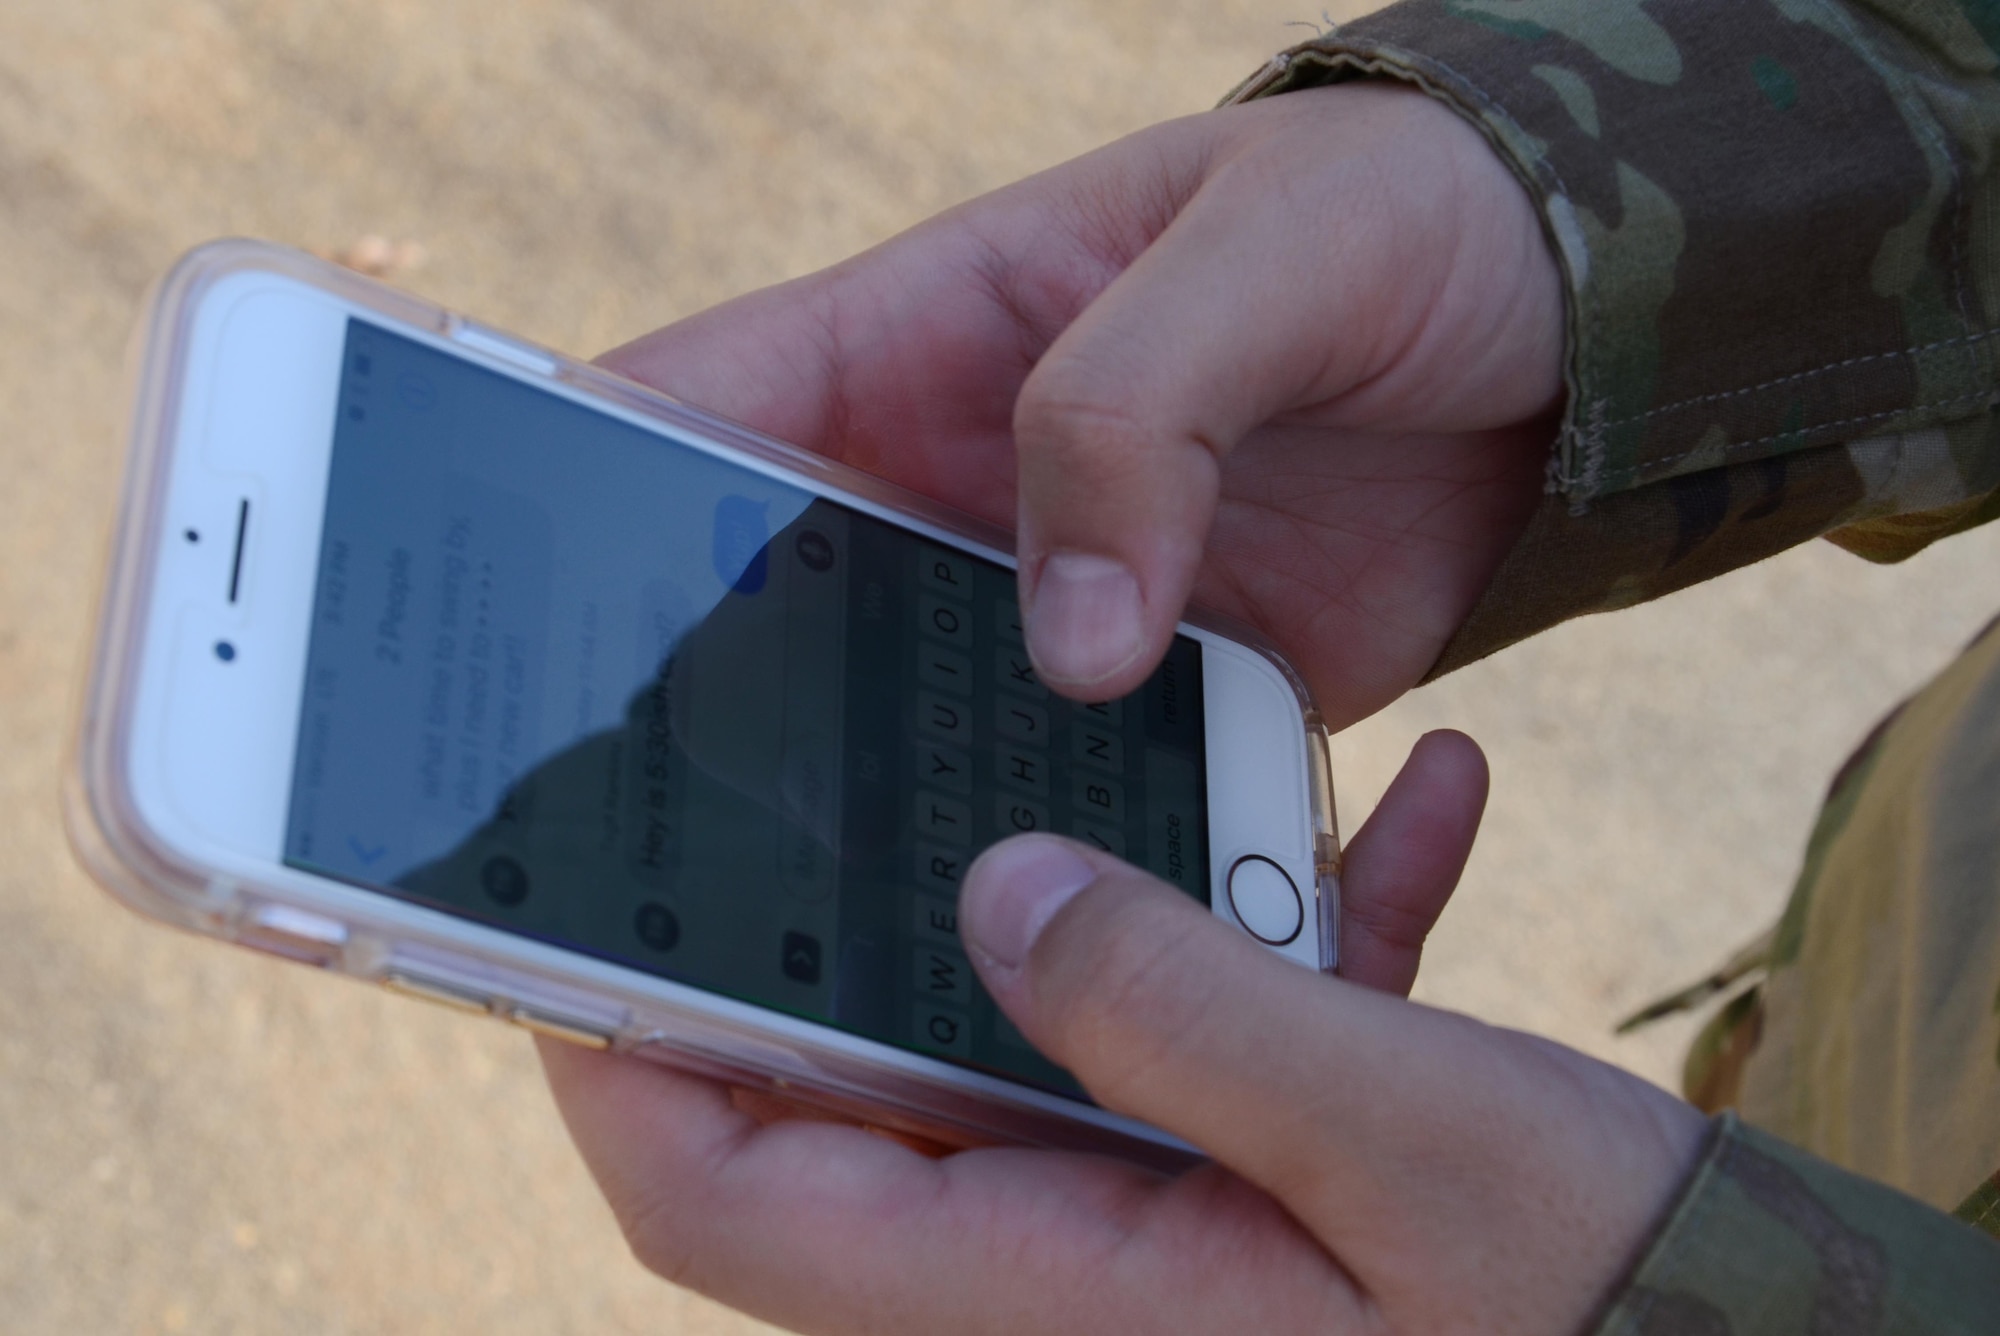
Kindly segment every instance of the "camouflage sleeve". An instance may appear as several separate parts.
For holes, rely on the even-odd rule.
[[[1549,496],[1433,672],[1448,671],[1566,618],[1653,598],[1823,533],[1873,560],[1897,560],[1938,537],[2000,515],[2000,428],[1994,416],[2000,333],[2000,174],[1991,165],[2000,142],[2000,4],[1985,0],[1405,0],[1284,53],[1231,96],[1236,101],[1360,76],[1413,80],[1478,125],[1538,203],[1569,289],[1568,406],[1550,466]]]
[[[1652,1245],[1595,1328],[1597,1336],[1760,1336],[1763,1332],[1823,1336],[1886,1332],[1972,1336],[2000,1329],[2000,1243],[1885,1186],[1851,1175],[1724,1114],[1719,1120],[1707,1154]]]

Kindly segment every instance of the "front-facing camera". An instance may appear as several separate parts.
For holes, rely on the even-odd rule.
[[[214,651],[218,659],[226,663],[234,660],[237,654],[236,648],[231,642],[225,640],[216,642]]]

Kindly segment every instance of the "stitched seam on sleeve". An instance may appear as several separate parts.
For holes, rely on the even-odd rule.
[[[1424,76],[1422,66],[1428,65],[1456,79],[1478,102],[1476,110],[1504,123],[1511,133],[1519,139],[1540,140],[1539,136],[1530,135],[1511,114],[1476,82],[1451,65],[1431,54],[1386,46],[1367,49],[1314,50],[1313,54],[1330,63],[1351,65],[1364,72],[1400,76],[1413,76],[1418,83],[1433,83]],[[1534,163],[1546,169],[1562,197],[1569,200],[1570,192],[1558,169],[1544,153],[1535,156]]]
[[[1916,413],[2000,399],[2000,390],[1988,389],[1966,395],[1848,418],[1818,423],[1726,445],[1714,453],[1725,458],[1752,448],[1788,438],[1801,437],[1817,432]],[[1700,454],[1710,454],[1710,450],[1699,448],[1648,461],[1638,465],[1614,471],[1598,483],[1600,487],[1626,481],[1650,470],[1661,468]]]
[[[1631,416],[1608,421],[1606,427],[1624,426],[1650,419],[1663,414],[1751,394],[1876,361],[1917,356],[1925,353],[2000,337],[2000,327],[1902,349],[1864,355],[1831,363],[1809,370],[1790,374],[1738,389],[1680,400]]]
[[[1426,57],[1436,66],[1459,81],[1479,99],[1485,109],[1505,123],[1514,136],[1525,139],[1530,138],[1539,140],[1540,136],[1531,136],[1503,105],[1499,103],[1478,83],[1451,65],[1434,57]],[[1535,161],[1549,172],[1560,196],[1566,200],[1571,199],[1571,194],[1560,172],[1546,152],[1536,155]]]
[[[1938,125],[1935,110],[1914,86],[1910,73],[1884,56],[1863,32],[1853,16],[1839,5],[1821,2],[1815,4],[1871,68],[1900,94],[1896,99],[1903,122],[1938,158],[1947,173],[1946,204],[1964,197],[1962,163]],[[1909,358],[1951,348],[1971,349],[2000,335],[2000,328],[1987,328],[1908,348],[1849,358],[1740,389],[1698,396],[1655,407],[1645,412],[1605,423],[1606,428],[1623,427],[1692,408],[1745,396],[1882,360]],[[1992,392],[1984,391],[1932,402],[1831,421],[1727,445],[1720,454],[1725,458],[1796,435],[1972,403]],[[1675,455],[1643,461],[1594,480],[1592,491],[1622,484],[1647,472],[1706,452],[1698,447]],[[1954,229],[1947,263],[1955,274],[1962,265],[1963,240]],[[1962,329],[1975,323],[1964,308],[1962,290],[1955,293]]]
[[[1818,5],[1844,30],[1869,63],[1882,73],[1906,124],[1927,140],[1944,164],[1949,182],[1939,208],[1939,221],[1950,220],[1946,227],[1950,239],[1943,278],[1963,328],[1972,329],[1982,319],[1970,307],[1976,300],[1964,257],[1975,203],[1965,177],[1965,150],[1945,131],[1945,119],[1926,84],[1949,88],[1953,81],[1932,50],[1918,43],[1912,45],[1919,68],[1914,71],[1896,63],[1869,39],[1857,14],[1841,4],[1824,0]],[[1992,363],[1978,367],[1975,353],[1973,372],[1993,376]]]

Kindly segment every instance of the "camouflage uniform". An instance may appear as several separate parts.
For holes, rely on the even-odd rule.
[[[1359,77],[1408,79],[1480,128],[1537,202],[1567,283],[1569,400],[1543,504],[1433,672],[1450,671],[1570,616],[1633,605],[1823,534],[1867,559],[1895,561],[2000,509],[2000,0],[1408,0],[1284,53],[1232,95],[1237,100]],[[1790,907],[1774,931],[1676,1004],[1722,994],[1726,1002],[1689,1057],[1689,1095],[1722,1114],[1705,1160],[1601,1321],[1602,1333],[2000,1332],[2000,1158],[2000,630],[1992,629],[1878,729],[1833,785]]]

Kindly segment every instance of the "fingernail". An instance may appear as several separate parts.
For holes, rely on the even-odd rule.
[[[1058,911],[1096,878],[1096,870],[1065,841],[1049,836],[1023,836],[1000,843],[982,854],[969,870],[961,892],[960,911],[968,946],[988,962],[1011,971],[1025,963],[1038,936]]]
[[[1088,553],[1056,552],[1045,559],[1030,602],[1025,629],[1032,656],[1043,677],[1050,682],[1086,686],[1105,679],[1126,666],[1141,653],[1143,628],[1139,583],[1129,568],[1114,559]]]

